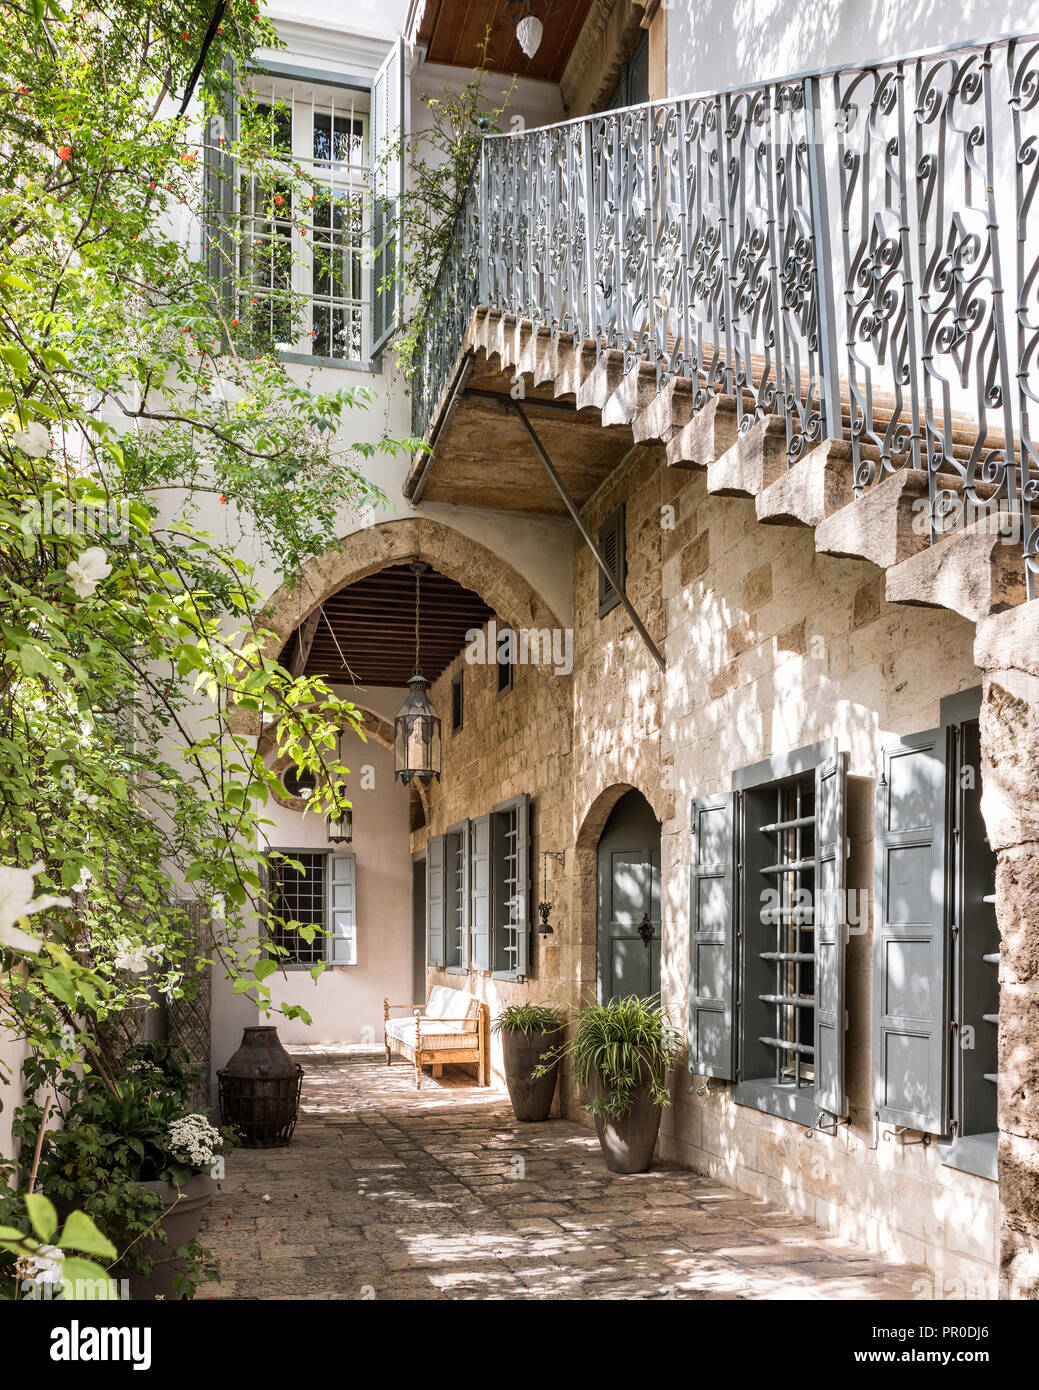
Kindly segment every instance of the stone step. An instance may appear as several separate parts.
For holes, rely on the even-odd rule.
[[[758,521],[766,524],[797,525],[816,527],[827,517],[849,505],[854,498],[851,449],[845,440],[828,439],[808,452],[758,493],[755,504]]]
[[[818,552],[845,558],[865,559],[885,570],[911,557],[929,545],[927,518],[927,475],[925,471],[905,469],[892,474],[866,490],[852,502],[821,520],[815,528],[815,545]]]
[[[947,608],[975,621],[1025,602],[1026,596],[1020,517],[1006,514],[985,517],[956,529],[886,571],[885,590],[887,601],[906,605]]]

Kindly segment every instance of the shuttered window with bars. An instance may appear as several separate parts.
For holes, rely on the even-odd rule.
[[[621,505],[601,525],[598,535],[599,549],[618,584],[612,582],[599,570],[599,617],[603,617],[621,602],[617,585],[623,588],[626,581],[625,507]]]
[[[431,839],[427,856],[428,882],[427,898],[429,917],[429,964],[443,967],[449,973],[468,973],[470,961],[470,893],[471,837],[469,820],[451,826],[445,834]]]
[[[272,941],[289,953],[276,958],[287,968],[308,968],[323,961],[330,965],[357,965],[356,921],[356,861],[353,852],[340,853],[282,850],[269,858],[266,868],[270,908],[268,928]]]
[[[470,882],[471,960],[473,970],[491,972],[496,979],[521,981],[530,975],[530,878],[531,802],[526,793],[499,804],[490,813],[476,818],[471,824]]]
[[[694,800],[692,810],[690,1064],[694,1073],[736,1081],[733,1095],[736,1102],[811,1125],[821,1114],[841,1116],[847,1113],[844,1079],[845,1028],[844,963],[846,936],[846,757],[825,742],[772,758],[734,774],[731,794]]]

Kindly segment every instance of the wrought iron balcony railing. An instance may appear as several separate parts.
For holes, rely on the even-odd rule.
[[[927,470],[932,540],[963,519],[999,508],[1013,516],[1022,536],[1029,598],[1035,595],[1037,538],[1031,515],[1039,487],[1039,444],[1034,437],[1039,376],[1039,38],[1030,36],[640,106],[517,134],[486,136],[431,303],[413,387],[416,434],[423,433],[447,383],[472,313],[481,305],[624,354],[626,369],[651,363],[661,386],[676,376],[690,380],[697,406],[719,393],[735,398],[741,432],[767,413],[784,416],[790,464],[826,437],[849,440],[858,490],[906,467]]]

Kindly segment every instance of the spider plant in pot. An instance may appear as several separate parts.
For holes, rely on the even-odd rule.
[[[507,1086],[516,1119],[523,1122],[543,1121],[549,1118],[557,1081],[558,1059],[553,1059],[543,1068],[538,1068],[539,1059],[548,1052],[558,1040],[566,1017],[560,1009],[531,1003],[508,1006],[495,1020],[492,1030],[501,1036]]]
[[[573,1038],[553,1051],[556,1059],[569,1058],[576,1082],[588,1088],[589,1104],[608,1169],[619,1173],[638,1173],[650,1168],[663,1108],[671,1103],[666,1081],[677,1055],[679,1038],[666,1011],[655,1000],[634,996],[586,1005],[577,1013]]]

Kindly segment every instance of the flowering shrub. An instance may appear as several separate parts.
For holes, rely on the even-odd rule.
[[[167,1140],[171,1155],[200,1171],[209,1169],[224,1150],[225,1142],[221,1132],[211,1125],[202,1113],[193,1113],[172,1122],[167,1131]]]

